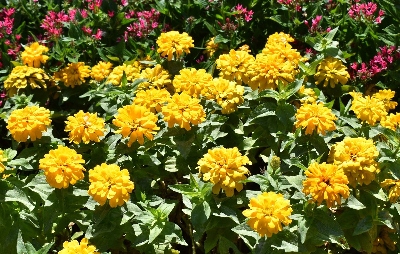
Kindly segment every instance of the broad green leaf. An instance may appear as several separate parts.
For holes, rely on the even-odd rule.
[[[149,242],[150,243],[151,243],[159,236],[163,229],[165,225],[165,222],[157,222],[151,229],[150,227]]]
[[[359,201],[352,195],[350,195],[347,201],[346,205],[352,209],[358,210],[362,210],[362,209],[366,208],[365,205],[364,205]]]
[[[363,233],[368,232],[373,226],[373,220],[372,216],[369,215],[365,217],[358,222],[355,229],[354,228],[353,236],[359,235]]]
[[[203,202],[195,206],[191,214],[191,221],[193,226],[194,232],[195,230],[194,235],[195,241],[199,241],[199,240],[202,236],[206,228],[206,223],[211,214],[211,209],[209,205],[206,201]]]
[[[235,244],[226,238],[221,235],[219,236],[218,249],[220,254],[230,254],[231,252],[230,250],[232,249],[235,254],[241,254],[241,253]]]
[[[249,248],[254,249],[261,237],[260,236],[256,231],[251,228],[250,227],[246,222],[243,222],[243,223],[236,226],[237,227],[232,228],[232,231],[238,234],[240,238],[244,241]]]

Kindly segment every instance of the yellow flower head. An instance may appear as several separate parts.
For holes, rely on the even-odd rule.
[[[139,84],[138,89],[147,89],[151,88],[162,89],[164,88],[168,90],[171,89],[172,85],[171,76],[168,72],[167,70],[163,69],[161,65],[159,64],[158,64],[152,68],[147,68],[141,71],[140,78],[143,78],[148,80]]]
[[[17,109],[11,112],[10,116],[7,122],[7,128],[10,132],[12,136],[16,141],[21,142],[26,142],[29,136],[31,141],[42,138],[42,132],[47,131],[47,126],[51,125],[50,112],[48,109],[42,107],[36,106],[28,106],[22,109]]]
[[[384,102],[374,97],[367,96],[363,97],[361,93],[355,92],[348,93],[353,97],[352,104],[350,109],[355,113],[357,118],[368,123],[370,125],[375,125],[375,123],[379,121],[387,115],[387,111],[386,111]]]
[[[185,32],[181,34],[177,31],[170,31],[165,33],[161,33],[156,42],[158,46],[157,52],[163,57],[167,56],[169,62],[173,59],[176,60],[180,58],[183,53],[189,54],[190,52],[189,48],[195,47],[194,46],[192,37]]]
[[[207,99],[211,99],[216,101],[222,108],[221,113],[224,114],[228,114],[232,113],[236,111],[238,106],[244,102],[243,93],[244,95],[244,87],[235,83],[237,82],[227,80],[222,78],[216,78],[210,83],[207,95]]]
[[[105,128],[105,124],[103,119],[96,116],[96,114],[90,113],[85,113],[81,110],[73,116],[69,116],[65,122],[66,124],[65,131],[69,133],[69,141],[78,144],[81,142],[87,144],[91,141],[98,142],[100,141],[99,137],[104,136]]]
[[[140,63],[136,60],[133,64],[129,64],[129,65],[124,64],[120,66],[115,67],[110,74],[107,79],[107,83],[110,83],[116,86],[120,85],[124,72],[128,82],[129,81],[131,82],[134,80],[140,77],[140,69],[141,71]]]
[[[109,205],[114,208],[122,205],[129,200],[130,194],[134,188],[134,183],[130,180],[130,176],[128,170],[123,168],[121,171],[119,166],[114,164],[109,165],[105,163],[100,164],[102,165],[98,165],[93,169],[89,170],[89,178],[90,184],[88,192],[90,196],[101,205],[105,204],[108,199]]]
[[[382,101],[384,104],[386,112],[387,111],[388,111],[395,108],[397,106],[397,102],[391,101],[395,95],[395,91],[388,90],[384,89],[385,90],[380,90],[376,93],[372,95],[372,97]]]
[[[215,38],[216,37],[212,37],[211,39],[207,41],[206,45],[206,49],[202,52],[206,54],[207,54],[208,57],[211,57],[216,51],[217,49],[218,51],[219,44],[214,42]]]
[[[329,208],[334,207],[341,204],[341,197],[348,198],[349,194],[348,180],[342,169],[338,169],[337,165],[322,163],[321,165],[315,162],[310,165],[305,173],[306,177],[307,177],[305,181],[303,181],[303,192],[307,195],[311,195],[312,200],[320,205],[324,200]]]
[[[32,67],[39,68],[42,62],[43,64],[48,60],[49,56],[43,55],[43,53],[47,53],[50,49],[45,46],[41,45],[37,42],[33,42],[30,46],[25,47],[25,50],[21,53],[21,57],[23,64],[25,64],[30,67]]]
[[[211,74],[207,73],[205,69],[201,69],[197,70],[194,68],[185,68],[179,71],[179,75],[174,76],[173,85],[176,92],[182,92],[187,94],[193,97],[198,97],[205,94],[208,88],[209,84],[213,79]]]
[[[394,203],[399,199],[400,195],[400,180],[386,179],[379,185],[384,188],[389,188],[389,199],[391,203]]]
[[[164,116],[164,121],[168,122],[168,127],[171,128],[176,124],[180,126],[180,128],[184,128],[189,131],[191,129],[191,125],[197,125],[204,121],[205,121],[205,112],[202,106],[197,98],[193,98],[185,93],[180,94],[174,94],[168,104],[162,107],[162,113]]]
[[[144,106],[136,105],[127,105],[122,108],[118,109],[118,114],[113,121],[113,124],[119,128],[115,133],[121,134],[124,138],[129,136],[128,147],[130,147],[134,141],[138,141],[139,145],[144,145],[144,136],[146,136],[149,140],[153,140],[154,136],[152,135],[156,134],[156,131],[160,129],[156,124],[157,120],[158,120],[157,116]]]
[[[281,32],[280,34],[276,33],[274,34],[269,37],[264,49],[262,50],[262,54],[267,55],[276,55],[281,58],[282,58],[283,61],[289,61],[297,68],[299,61],[306,61],[307,59],[302,57],[299,52],[295,49],[293,49],[289,42],[293,42],[295,40],[289,35],[285,34]]]
[[[224,191],[227,197],[233,197],[235,188],[239,193],[243,188],[243,184],[239,182],[247,179],[246,175],[250,174],[249,170],[243,165],[247,164],[251,164],[251,162],[247,156],[242,156],[237,147],[231,148],[226,148],[223,147],[219,148],[209,149],[207,154],[206,154],[197,162],[200,174],[203,178],[204,181],[209,181],[214,184],[212,190],[214,194],[218,194],[222,188]]]
[[[363,185],[363,184],[368,185],[374,180],[377,173],[379,173],[379,168],[376,159],[378,157],[379,153],[372,140],[361,137],[355,138],[346,137],[343,141],[339,142],[332,146],[329,156],[328,161],[333,163],[343,170],[349,180],[349,184],[354,187],[358,184]]]
[[[315,131],[320,134],[325,135],[326,131],[332,131],[336,129],[335,122],[334,124],[334,120],[338,119],[336,117],[329,108],[325,107],[322,102],[315,102],[311,104],[304,104],[297,110],[296,115],[296,120],[295,124],[296,128],[302,127],[301,128],[306,129],[305,134],[310,135]]]
[[[290,224],[292,221],[289,217],[293,210],[290,205],[290,201],[284,198],[282,194],[280,194],[273,192],[265,192],[255,197],[250,199],[249,208],[242,212],[245,217],[249,218],[247,224],[253,229],[262,237],[266,236],[269,237],[283,230],[282,223],[286,226]]]
[[[29,85],[32,89],[39,88],[44,87],[42,88],[47,88],[47,83],[51,81],[48,75],[44,71],[43,69],[33,67],[29,67],[24,65],[22,66],[17,66],[12,69],[11,73],[4,82],[4,87],[10,95],[14,95],[18,89],[24,89]]]
[[[85,163],[80,154],[79,154],[74,150],[64,146],[59,145],[57,149],[50,150],[48,154],[44,155],[44,158],[39,160],[39,169],[44,170],[45,177],[50,186],[60,189],[63,188],[68,188],[69,184],[74,185],[78,180],[82,180],[84,177],[83,171],[85,171],[83,165],[80,165]]]
[[[99,82],[103,81],[104,79],[108,77],[111,72],[112,64],[113,63],[108,62],[98,61],[100,62],[96,65],[92,67],[90,75],[92,79],[93,79]]]
[[[312,103],[316,102],[317,98],[318,98],[315,93],[315,91],[311,88],[305,88],[304,84],[299,90],[298,93],[301,97],[300,100],[302,104]]]
[[[383,127],[388,128],[394,131],[400,126],[400,113],[395,113],[397,114],[390,113],[388,116],[381,119],[380,123]]]
[[[220,70],[219,76],[223,78],[231,81],[235,81],[240,86],[243,82],[247,84],[249,83],[249,79],[246,75],[251,65],[254,61],[254,57],[246,51],[240,51],[242,50],[236,51],[232,49],[228,54],[221,54],[216,61],[216,68]]]
[[[96,247],[92,245],[88,245],[88,239],[84,238],[83,238],[80,243],[76,240],[72,240],[71,242],[65,241],[63,244],[63,248],[62,250],[57,253],[59,254],[99,254],[99,252],[95,251],[96,249]]]
[[[322,81],[323,82],[323,86],[327,88],[328,84],[333,88],[339,83],[343,85],[345,85],[350,77],[350,76],[345,65],[343,65],[342,61],[339,59],[334,58],[330,56],[326,58],[319,64],[316,74],[314,75],[315,81],[316,79],[315,84],[319,85]]]
[[[278,32],[280,33],[275,32],[275,33],[269,36],[267,40],[267,42],[265,46],[266,47],[269,45],[285,45],[289,44],[289,43],[294,41],[294,39],[288,34],[282,33],[284,32]]]
[[[90,67],[86,65],[82,62],[79,62],[75,63],[69,63],[68,66],[55,73],[55,79],[64,83],[65,86],[74,88],[76,86],[83,85],[81,84],[85,83],[85,78],[91,77],[90,76]]]
[[[141,90],[137,92],[133,102],[134,105],[139,105],[144,106],[154,113],[163,111],[162,110],[162,106],[163,106],[168,102],[170,101],[171,96],[169,92],[165,89],[161,89],[151,88],[147,90]]]
[[[4,154],[3,150],[0,150],[0,173],[3,173],[5,170],[5,164],[4,166],[3,162],[7,162],[8,159],[4,156]]]

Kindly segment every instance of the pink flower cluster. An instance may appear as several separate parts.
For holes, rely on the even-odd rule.
[[[138,20],[127,27],[127,29],[124,34],[124,40],[127,41],[129,36],[130,37],[134,37],[143,38],[149,35],[154,29],[158,27],[158,21],[160,14],[159,12],[154,9],[149,10],[151,11],[146,11],[138,12],[130,11],[126,13],[125,17],[129,19],[130,18],[132,18],[136,16]]]
[[[322,21],[322,17],[321,15],[317,15],[314,20],[313,18],[311,21],[311,27],[306,19],[304,22],[305,24],[308,28],[309,33],[324,32],[322,28],[320,26],[320,22]],[[331,29],[332,28],[328,27],[325,32],[329,32]]]
[[[57,12],[53,11],[49,11],[43,20],[41,26],[46,32],[45,33],[48,39],[55,39],[59,38],[62,34],[64,25],[64,23],[72,22],[75,20],[76,12],[77,14],[78,10],[83,18],[87,18],[88,16],[87,11],[83,10],[71,9],[67,14],[63,11]]]
[[[15,11],[15,9],[13,8],[8,8],[10,9],[4,8],[0,11],[0,39],[5,37],[5,34],[9,35],[13,33],[14,18],[12,17]]]
[[[350,75],[352,79],[358,78],[362,80],[367,80],[371,78],[377,74],[387,69],[395,60],[400,59],[400,48],[396,48],[394,45],[389,47],[385,46],[380,48],[380,51],[370,60],[369,64],[363,62],[360,66],[355,62],[350,65]]]
[[[104,32],[102,30],[98,29],[97,30],[95,34],[91,34],[93,33],[93,30],[89,27],[84,26],[81,28],[84,33],[88,36],[90,36],[94,38],[96,40],[101,40],[102,35],[103,37]]]
[[[88,7],[89,9],[94,12],[97,12],[102,4],[102,0],[88,0],[86,1],[88,5]]]
[[[244,19],[246,22],[250,22],[253,16],[254,12],[251,10],[247,10],[247,8],[245,8],[240,4],[239,4],[233,8],[233,11],[237,14],[234,14],[235,17],[244,18]]]
[[[378,10],[378,8],[377,4],[372,2],[362,3],[361,4],[356,1],[357,3],[353,4],[350,8],[348,12],[349,16],[353,19],[359,21],[361,21],[374,22],[378,24],[381,23],[383,15],[385,14],[383,10]]]
[[[277,0],[277,2],[281,4],[286,6],[287,8],[292,9],[293,9],[299,12],[300,10],[301,12],[302,8],[298,0]]]

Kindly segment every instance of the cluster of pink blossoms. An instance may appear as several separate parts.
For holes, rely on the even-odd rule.
[[[245,18],[243,19],[247,22],[250,22],[252,19],[254,12],[251,10],[247,10],[247,8],[245,8],[240,4],[239,4],[233,8],[233,11],[237,13],[233,15],[237,18]]]
[[[158,21],[160,14],[159,12],[154,9],[149,10],[151,11],[146,11],[138,12],[130,11],[125,14],[125,17],[128,19],[136,17],[138,20],[127,27],[127,29],[124,34],[124,40],[127,41],[129,36],[130,37],[134,37],[143,38],[150,34],[154,29],[158,27]]]
[[[302,8],[298,0],[277,0],[277,2],[281,4],[286,6],[287,8],[292,9],[293,9],[299,12],[300,10],[301,12]]]
[[[60,37],[62,35],[63,31],[64,24],[63,23],[73,22],[75,19],[76,15],[78,11],[83,18],[87,18],[88,14],[86,10],[82,10],[72,9],[67,12],[66,14],[64,11],[57,12],[53,11],[49,11],[43,20],[41,26],[46,32],[45,31],[45,36],[49,39],[56,39]]]
[[[316,18],[311,20],[311,26],[310,26],[308,21],[306,20],[305,19],[304,23],[308,28],[309,33],[324,32],[321,26],[320,27],[320,23],[322,20],[322,16],[320,15],[318,15],[315,17]],[[327,32],[331,31],[331,28],[329,27],[324,31]]]
[[[377,74],[387,69],[395,60],[400,59],[400,48],[397,48],[394,46],[389,47],[385,46],[380,48],[380,51],[370,60],[369,64],[363,62],[360,66],[355,62],[350,65],[350,75],[352,79],[358,78],[362,80],[366,80],[371,78]]]
[[[378,24],[381,23],[383,15],[385,14],[383,10],[378,10],[378,8],[377,4],[372,2],[362,3],[357,3],[361,0],[355,0],[356,3],[351,6],[348,12],[349,16],[353,19],[359,21],[361,21],[374,22]]]
[[[4,8],[0,11],[0,39],[5,37],[6,33],[8,35],[12,34],[13,27],[14,23],[14,18],[12,17],[15,12],[15,9],[13,8],[8,8],[10,9]]]
[[[96,12],[100,9],[100,7],[102,4],[102,0],[87,0],[88,7],[91,11]]]

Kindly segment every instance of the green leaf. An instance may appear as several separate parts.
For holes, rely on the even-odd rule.
[[[235,254],[236,253],[241,254],[241,253],[235,244],[226,238],[221,235],[219,236],[219,240],[218,249],[220,254],[228,254],[232,253],[230,252],[231,248]]]
[[[368,232],[373,226],[373,220],[372,216],[369,215],[365,217],[358,222],[355,229],[354,228],[353,236],[359,235],[363,233]]]
[[[361,210],[367,207],[365,207],[365,206],[352,195],[350,195],[348,199],[346,204],[349,208],[357,210]]]
[[[339,223],[335,219],[334,217],[329,215],[329,211],[325,211],[321,209],[316,209],[314,215],[314,219],[308,231],[307,238],[315,245],[319,245],[327,241],[338,244],[342,246],[341,239],[345,238],[344,237],[344,233]]]
[[[21,186],[14,185],[12,189],[7,191],[5,197],[5,202],[11,202],[13,201],[21,203],[29,209],[29,211],[34,211],[32,210],[36,207],[35,206],[32,202],[32,200],[23,188],[21,188]],[[16,184],[16,182],[13,183]],[[19,182],[18,185],[20,185]]]
[[[240,238],[244,241],[249,248],[254,249],[261,237],[260,236],[256,231],[251,228],[250,227],[246,222],[243,222],[243,223],[236,226],[237,227],[232,228],[232,231],[238,234]]]
[[[218,34],[219,35],[215,36],[214,42],[215,44],[222,43],[228,43],[230,40],[226,38],[225,39],[222,35]]]
[[[159,236],[163,229],[165,224],[165,222],[157,222],[150,230],[149,239],[149,243],[151,243]]]
[[[205,231],[206,227],[206,223],[211,214],[211,209],[209,205],[206,201],[203,202],[195,206],[191,214],[191,220],[193,227],[194,231],[195,229],[194,235],[195,241],[199,241]]]
[[[25,246],[21,231],[18,232],[17,245],[17,254],[30,254],[30,252],[28,252]]]
[[[167,159],[164,164],[165,166],[165,170],[169,172],[177,172],[179,171],[177,167],[176,166],[176,158],[175,156],[173,157],[167,157]]]
[[[303,182],[305,178],[303,175],[298,175],[296,176],[284,176],[291,185],[299,191],[302,192],[303,188]]]

